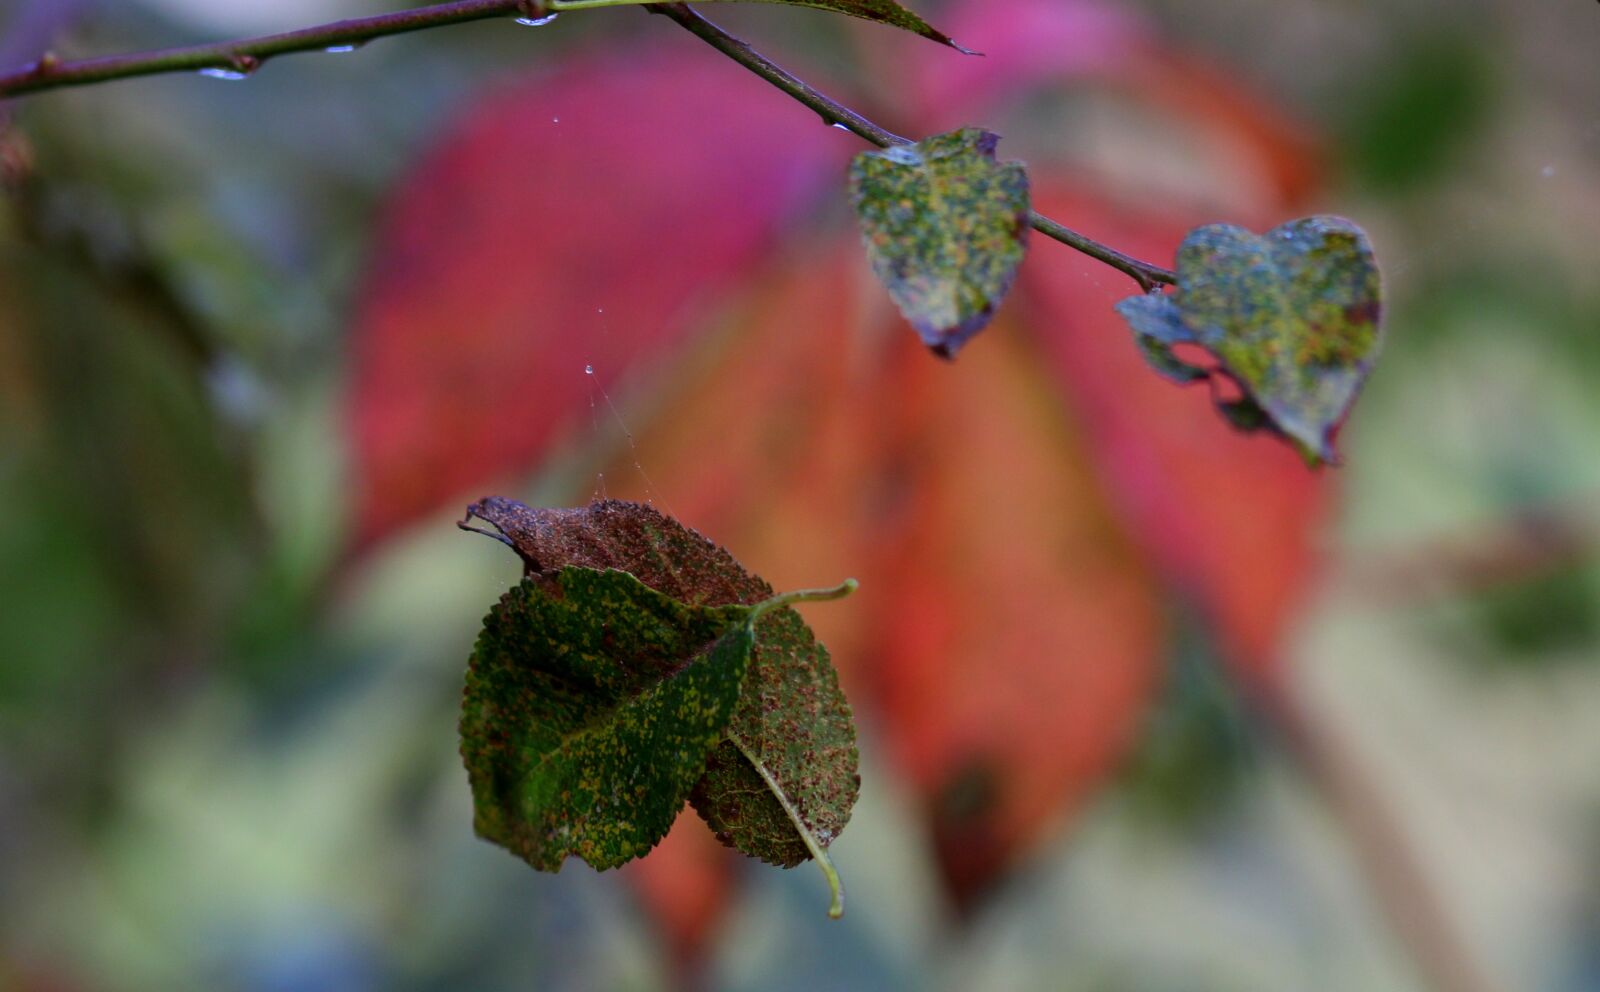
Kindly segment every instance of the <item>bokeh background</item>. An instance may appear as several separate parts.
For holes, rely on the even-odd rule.
[[[1224,218],[1261,228],[1314,211],[1356,217],[1378,245],[1388,297],[1386,354],[1341,438],[1345,467],[1313,475],[1273,438],[1230,435],[1205,399],[1144,371],[1110,306],[1132,283],[1041,238],[1001,318],[950,365],[925,355],[872,282],[843,201],[843,167],[860,146],[661,19],[626,9],[569,14],[540,29],[486,22],[272,62],[246,82],[168,76],[38,96],[8,107],[0,237],[0,988],[33,990],[702,989],[1423,990],[1600,991],[1600,77],[1600,10],[1592,4],[1401,0],[949,0],[917,7],[986,60],[813,11],[717,4],[709,14],[903,134],[982,123],[1031,166],[1040,209],[1110,243],[1161,262],[1191,225]],[[855,600],[807,608],[857,707],[865,785],[851,825],[833,848],[850,894],[846,918],[830,923],[820,876],[726,858],[688,814],[658,854],[620,872],[539,874],[474,837],[453,722],[465,660],[481,615],[520,570],[506,550],[451,526],[465,501],[492,491],[567,506],[600,494],[653,500],[783,588],[862,578]],[[385,8],[358,0],[4,0],[0,36],[6,65],[272,31]]]

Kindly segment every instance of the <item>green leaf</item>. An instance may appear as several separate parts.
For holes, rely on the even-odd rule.
[[[998,135],[976,128],[964,128],[920,142],[857,155],[850,170],[851,195],[874,271],[927,345],[942,357],[951,357],[967,339],[986,326],[1011,286],[1025,252],[1030,208],[1028,177],[1022,165],[995,159]]]
[[[1191,231],[1177,255],[1178,292],[1174,296],[1144,295],[1123,300],[1117,308],[1133,328],[1145,355],[1164,376],[1187,382],[1213,373],[1178,361],[1171,351],[1173,343],[1196,343],[1220,361],[1218,370],[1243,388],[1245,399],[1218,404],[1230,421],[1249,430],[1264,423],[1292,441],[1312,465],[1337,461],[1332,438],[1350,410],[1375,360],[1381,344],[1380,273],[1371,247],[1362,229],[1342,217],[1318,216],[1292,221],[1260,236],[1232,225],[1208,225]]]
[[[528,578],[507,593],[488,615],[469,666],[462,708],[461,749],[474,795],[476,831],[541,870],[556,871],[573,854],[599,869],[614,867],[648,852],[667,832],[724,733],[736,707],[754,641],[746,607],[690,607],[654,591],[626,573],[568,567],[551,578]]]
[[[794,610],[781,610],[764,617],[757,626],[760,671],[747,680],[744,699],[730,726],[729,739],[712,756],[705,775],[690,798],[696,810],[724,843],[773,864],[790,868],[815,855],[812,844],[826,848],[845,826],[859,785],[852,715],[826,651]],[[765,789],[777,802],[750,803],[747,798],[751,786],[765,785],[768,779],[777,784]]]
[[[769,584],[745,571],[727,551],[645,504],[600,500],[576,509],[535,509],[510,499],[491,497],[469,507],[464,529],[476,518],[495,528],[484,532],[513,548],[522,558],[529,577],[548,576],[570,566],[627,571],[652,590],[690,607],[746,606],[756,637],[738,704],[715,750],[701,760],[701,771],[689,798],[722,842],[765,861],[787,867],[815,857],[834,890],[838,909],[837,878],[826,858],[826,848],[845,826],[859,790],[858,760],[852,716],[827,653],[787,602],[830,597],[843,592],[774,594]]]
[[[966,54],[979,54],[960,45],[949,37],[931,26],[915,13],[893,0],[758,0],[778,4],[809,7],[847,15],[903,29],[956,49]],[[544,0],[543,8],[555,12],[611,6],[652,4],[657,0]],[[707,2],[707,0],[691,0],[691,2]]]

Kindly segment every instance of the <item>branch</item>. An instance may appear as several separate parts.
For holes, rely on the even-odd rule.
[[[1340,733],[1316,717],[1287,681],[1277,680],[1257,687],[1252,698],[1274,725],[1344,831],[1379,908],[1409,955],[1423,986],[1435,992],[1499,992],[1501,986],[1477,963],[1471,947],[1458,931],[1455,918],[1413,850],[1411,841],[1382,793],[1353,754]]]
[[[545,11],[532,0],[459,0],[370,17],[345,20],[284,33],[234,41],[64,62],[49,52],[26,68],[0,75],[0,99],[45,90],[165,73],[206,70],[248,76],[270,57],[298,52],[322,51],[360,45],[375,38],[478,20],[511,16],[543,17]]]
[[[716,49],[817,113],[827,125],[841,127],[880,147],[912,144],[909,140],[885,129],[818,91],[756,51],[746,42],[729,34],[683,3],[651,5],[650,10],[668,17]],[[1040,233],[1123,272],[1135,280],[1147,293],[1162,284],[1175,284],[1175,275],[1170,271],[1119,252],[1036,212],[1030,212],[1030,225]]]
[[[172,72],[211,72],[239,78],[255,72],[268,58],[298,52],[348,49],[376,38],[471,21],[518,15],[537,20],[549,11],[598,5],[598,0],[458,0],[381,15],[340,21],[284,33],[234,41],[64,62],[49,52],[27,67],[0,76],[0,99],[41,91]],[[840,126],[883,148],[911,143],[824,95],[681,3],[648,5],[649,10],[667,16],[704,41],[819,114],[826,123]],[[1129,275],[1146,291],[1177,281],[1172,272],[1117,251],[1036,212],[1029,213],[1033,229]],[[640,0],[610,0],[633,3]]]
[[[1344,581],[1364,600],[1389,607],[1410,607],[1445,594],[1476,593],[1538,578],[1560,570],[1580,566],[1600,556],[1600,500],[1592,493],[1572,500],[1518,508],[1475,529],[1431,539],[1414,546],[1376,550],[1356,556]]]

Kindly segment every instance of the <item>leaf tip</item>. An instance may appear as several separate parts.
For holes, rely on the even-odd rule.
[[[485,507],[493,500],[500,499],[497,497],[487,497],[468,506],[462,518],[455,523],[459,530],[489,537],[515,550],[516,546],[510,538],[502,532],[486,514]],[[475,519],[482,519],[497,529],[491,530],[472,525]]]

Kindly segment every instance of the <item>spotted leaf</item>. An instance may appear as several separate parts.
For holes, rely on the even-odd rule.
[[[837,894],[837,880],[824,852],[847,822],[860,787],[852,714],[827,653],[794,609],[781,605],[766,582],[744,570],[726,550],[645,504],[607,499],[574,509],[534,509],[514,500],[492,497],[470,506],[464,528],[475,518],[493,526],[495,536],[518,552],[532,581],[574,567],[627,571],[646,587],[691,608],[730,611],[749,617],[755,639],[737,705],[712,751],[700,753],[698,771],[688,797],[722,842],[765,861],[787,867],[815,857]]]
[[[1178,292],[1173,296],[1139,296],[1122,301],[1117,309],[1128,320],[1152,364],[1165,375],[1182,381],[1206,377],[1207,371],[1177,360],[1171,349],[1173,344],[1198,343],[1220,361],[1218,371],[1237,383],[1247,396],[1220,405],[1225,416],[1239,427],[1269,426],[1289,439],[1311,464],[1335,462],[1333,436],[1347,415],[1374,362],[1381,343],[1380,273],[1365,232],[1343,217],[1317,216],[1289,222],[1261,236],[1232,225],[1208,224],[1189,233],[1177,253]]]
[[[1011,286],[1026,249],[1029,208],[1028,176],[1020,163],[996,161],[997,135],[977,128],[964,128],[912,144],[857,155],[850,172],[852,200],[875,273],[926,344],[937,354],[951,358],[966,340],[986,326]]]
[[[549,577],[530,577],[506,593],[488,616],[469,665],[461,717],[461,748],[474,796],[474,826],[480,836],[504,846],[539,870],[556,871],[569,855],[600,869],[615,867],[649,851],[666,834],[732,719],[754,642],[748,608],[692,606],[656,592],[625,572],[567,567]]]

